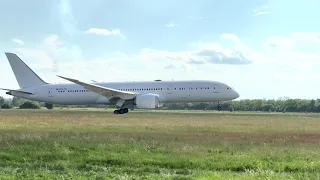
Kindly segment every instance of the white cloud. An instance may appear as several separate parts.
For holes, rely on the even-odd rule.
[[[266,11],[262,12],[258,12],[253,15],[255,16],[259,16],[271,13],[269,12]]]
[[[196,42],[189,44],[192,50],[182,51],[168,51],[148,49],[146,48],[141,50],[140,54],[138,55],[137,59],[145,60],[146,61],[150,60],[157,61],[162,63],[175,61],[175,62],[179,61],[190,65],[201,64],[229,64],[233,65],[242,64],[248,64],[252,63],[257,56],[254,52],[240,41],[235,35],[229,34],[222,34],[221,37],[223,39],[228,39],[232,41],[233,45],[232,47],[225,47],[220,44],[216,43],[210,43]]]
[[[165,70],[171,70],[175,71],[177,70],[183,72],[199,72],[201,71],[200,68],[197,68],[185,63],[173,63],[169,64],[165,66],[164,67]]]
[[[91,28],[86,31],[84,32],[86,33],[91,34],[102,35],[109,36],[113,35],[116,36],[120,36],[124,38],[126,37],[120,32],[121,31],[117,29],[111,30],[111,31],[107,29],[95,28]]]
[[[207,73],[207,76],[213,75],[214,79],[229,83],[241,93],[240,98],[277,98],[283,96],[288,96],[292,98],[318,98],[320,86],[317,85],[318,78],[320,75],[317,67],[320,67],[320,54],[318,50],[320,48],[319,33],[317,32],[298,32],[285,36],[280,36],[270,37],[263,45],[263,49],[258,51],[259,47],[255,47],[254,50],[245,45],[240,39],[233,35],[227,34],[221,36],[222,38],[231,40],[238,43],[236,47],[247,53],[253,63],[243,66],[232,66],[227,64],[223,66],[221,65],[209,64],[205,61],[200,61],[199,64],[204,64],[202,71]],[[203,49],[210,46],[223,52],[229,52],[227,51],[223,51],[224,47],[220,44],[211,43],[198,43],[200,42],[191,45],[197,45]]]
[[[270,37],[263,45],[264,49],[269,53],[276,54],[283,54],[288,55],[288,53],[296,52],[295,53],[295,55],[301,54],[298,56],[305,56],[305,53],[311,54],[315,54],[319,52],[320,44],[320,33],[316,32],[296,32],[286,36],[278,36]]]
[[[198,56],[203,58],[198,58],[195,60],[191,60],[190,63],[194,63],[199,64],[199,62],[217,64],[250,64],[252,61],[246,57],[247,56],[240,51],[235,51],[231,49],[225,49],[221,50],[213,49],[205,49],[197,53]]]
[[[319,86],[315,85],[315,82],[318,81],[316,77],[320,75],[317,68],[320,66],[320,55],[318,50],[320,47],[320,41],[318,41],[319,35],[320,33],[316,32],[297,32],[291,34],[287,36],[280,36],[270,37],[263,46],[264,48],[264,55],[270,59],[268,64],[274,68],[261,68],[261,71],[265,72],[271,76],[274,74],[278,75],[277,81],[279,80],[283,82],[279,83],[274,82],[274,87],[280,87],[282,88],[277,88],[279,91],[288,93],[292,97],[298,97],[302,98],[310,96],[314,98],[319,97],[317,92],[320,88]],[[305,88],[310,87],[312,88]]]
[[[77,67],[81,66],[81,60],[83,59],[81,53],[81,49],[75,45],[71,45],[65,42],[61,41],[57,35],[51,35],[42,40],[43,41],[36,46],[31,48],[14,48],[13,52],[17,53],[30,67],[41,73],[44,73],[45,77],[44,79],[48,79],[49,82],[56,79],[55,75],[59,72],[64,71],[69,71],[64,67],[68,67],[70,70],[70,72],[76,71]],[[67,61],[78,61],[68,65]],[[86,68],[81,70],[86,71]]]
[[[233,46],[229,47],[225,47],[220,44],[214,43],[208,43],[198,42],[190,44],[193,47],[199,48],[198,49],[195,53],[198,56],[194,56],[189,62],[191,63],[198,64],[204,64],[208,63],[217,64],[249,64],[256,60],[257,58],[257,54],[243,43],[242,43],[238,37],[232,34],[223,34],[219,37],[224,40],[231,40],[233,44]]]
[[[174,23],[174,21],[172,21],[169,23],[164,25],[165,27],[169,27],[170,28],[178,26],[179,24]]]
[[[205,17],[199,16],[188,16],[188,19],[193,20],[201,20]]]
[[[104,58],[104,57],[96,59],[84,59],[81,54],[82,50],[74,44],[69,44],[59,39],[58,35],[50,35],[34,47],[30,48],[15,48],[12,52],[16,53],[37,73],[45,80],[49,82],[59,82],[64,81],[56,76],[58,74],[78,78],[84,80],[93,79],[101,81],[127,80],[129,77],[134,79],[146,78],[144,74],[141,73],[136,75],[131,73],[134,72],[139,73],[144,66],[140,64],[138,59],[133,62],[133,56],[129,57],[124,53],[116,51],[112,57]],[[111,75],[106,79],[104,79],[106,71]],[[15,79],[13,75],[11,79]],[[15,81],[11,81],[12,83],[16,83]]]
[[[23,46],[24,44],[24,42],[20,39],[12,39],[12,41],[18,44]]]
[[[22,58],[26,58],[30,59],[29,62],[33,63],[37,62],[41,62],[48,65],[53,63],[59,58],[58,55],[62,54],[68,50],[65,46],[66,46],[63,42],[59,40],[57,35],[50,35],[44,39],[38,47],[34,48],[24,48],[26,47],[20,48],[15,48],[14,51],[18,53]]]
[[[273,36],[275,37],[270,37],[263,45],[264,49],[268,52],[278,50],[283,52],[284,51],[292,51],[294,46],[294,39],[289,37],[277,36]]]
[[[295,32],[297,33],[293,33],[292,36],[293,38],[297,39],[301,39],[313,41],[320,42],[320,32]]]
[[[263,15],[270,14],[270,12],[265,10],[269,8],[268,7],[267,5],[264,5],[260,7],[254,10],[253,9],[254,15],[252,16],[259,16]]]

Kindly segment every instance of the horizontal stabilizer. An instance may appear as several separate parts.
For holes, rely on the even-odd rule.
[[[26,94],[32,95],[34,93],[24,91],[16,90],[9,89],[1,88],[0,87],[1,90],[5,90],[11,92],[25,93]]]

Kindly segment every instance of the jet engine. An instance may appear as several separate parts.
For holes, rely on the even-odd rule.
[[[160,95],[154,94],[149,93],[147,94],[140,94],[136,96],[135,102],[136,108],[141,109],[155,109],[159,107],[160,107],[159,96]]]

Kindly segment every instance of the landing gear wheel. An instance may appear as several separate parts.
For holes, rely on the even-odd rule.
[[[122,109],[116,110],[115,109],[114,114],[123,114],[128,113],[129,109],[128,111],[128,108],[124,108]]]
[[[120,114],[124,114],[125,113],[125,109],[120,109],[119,112]]]

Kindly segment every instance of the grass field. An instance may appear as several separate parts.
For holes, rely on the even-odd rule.
[[[148,179],[269,179],[320,179],[320,114],[280,113],[249,113],[227,112],[197,111],[133,111],[123,115],[113,115],[111,111],[90,109],[91,110],[78,109],[60,110],[0,110],[0,179]]]

